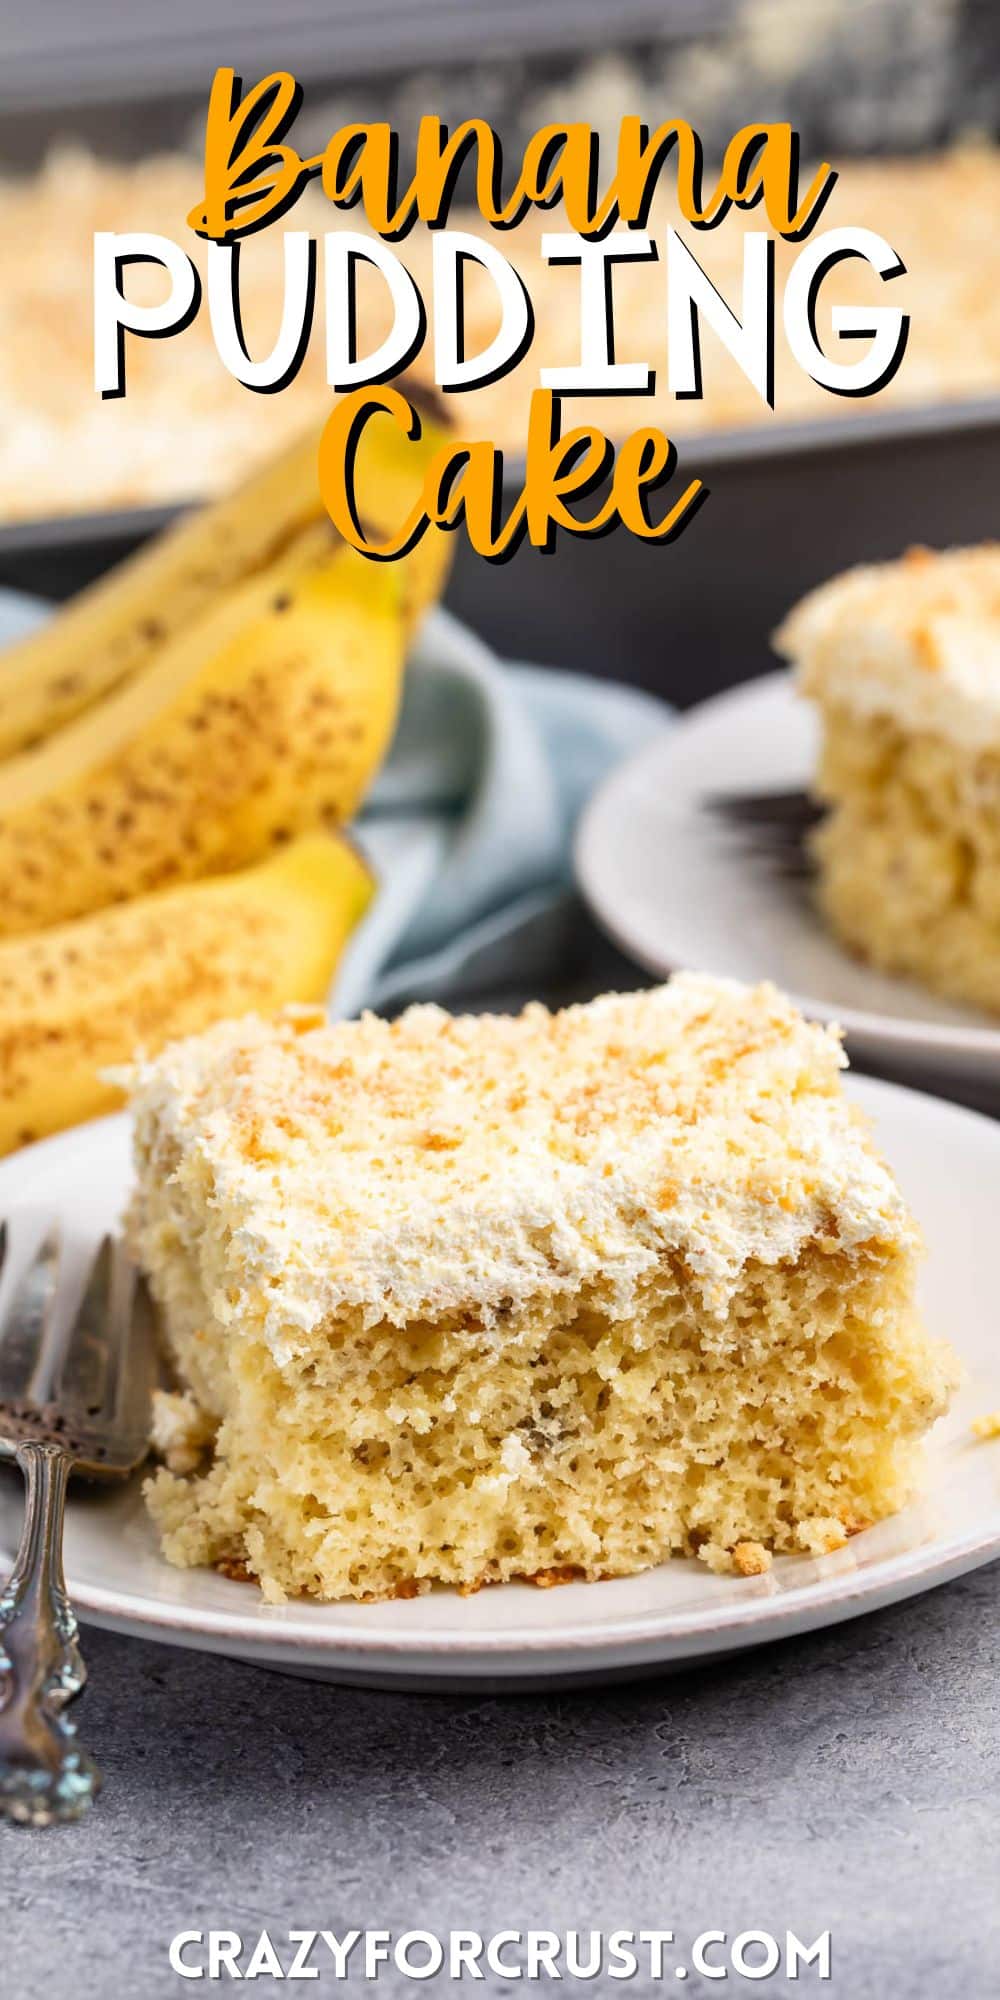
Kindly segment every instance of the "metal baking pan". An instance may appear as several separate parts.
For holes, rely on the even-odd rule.
[[[1000,397],[982,403],[880,412],[823,423],[678,439],[679,471],[704,476],[710,497],[678,540],[664,547],[641,543],[621,529],[597,544],[564,535],[551,557],[523,547],[509,565],[497,567],[476,558],[461,540],[447,602],[507,657],[547,661],[643,685],[682,706],[775,667],[768,637],[792,603],[816,583],[851,564],[895,556],[913,543],[942,546],[1000,538],[1000,403]]]
[[[797,595],[851,563],[890,557],[915,542],[935,546],[1000,538],[1000,396],[988,400],[891,410],[826,422],[693,435],[678,442],[680,470],[705,476],[710,499],[678,541],[658,549],[619,530],[598,545],[564,535],[550,556],[523,546],[508,564],[492,565],[476,556],[460,534],[446,602],[506,657],[553,663],[646,686],[683,705],[774,666],[767,637]],[[153,508],[13,524],[0,530],[0,583],[61,600],[149,537],[178,510]],[[519,482],[518,461],[508,461],[511,488]]]

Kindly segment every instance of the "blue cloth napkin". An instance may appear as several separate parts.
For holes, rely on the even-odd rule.
[[[426,621],[408,663],[402,710],[392,750],[353,831],[378,874],[379,894],[348,946],[329,1000],[337,1017],[429,997],[450,1004],[473,992],[540,983],[558,967],[572,891],[572,840],[577,818],[588,796],[615,763],[669,723],[670,711],[655,698],[629,688],[550,669],[501,663],[484,643],[444,611],[436,611]],[[49,609],[17,593],[1,592],[0,647],[40,622]]]

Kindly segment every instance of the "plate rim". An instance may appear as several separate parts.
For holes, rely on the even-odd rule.
[[[479,1631],[466,1637],[453,1631],[409,1633],[357,1629],[309,1631],[279,1622],[285,1606],[268,1606],[269,1619],[207,1608],[197,1612],[167,1612],[140,1598],[123,1600],[121,1593],[93,1587],[81,1589],[67,1579],[73,1607],[85,1622],[89,1612],[113,1630],[140,1628],[151,1637],[177,1635],[178,1644],[215,1639],[231,1640],[257,1654],[356,1660],[398,1660],[415,1668],[432,1660],[452,1660],[464,1669],[481,1659],[514,1672],[517,1658],[571,1654],[584,1662],[590,1655],[660,1646],[665,1660],[686,1649],[706,1652],[735,1650],[748,1629],[756,1635],[747,1643],[760,1643],[869,1612],[937,1586],[1000,1557],[1000,1510],[992,1524],[940,1545],[933,1560],[923,1559],[926,1546],[880,1562],[867,1579],[821,1578],[779,1596],[755,1594],[709,1615],[696,1609],[670,1615],[653,1611],[587,1626],[568,1624],[555,1629]]]
[[[334,1667],[338,1664],[401,1673],[501,1673],[515,1680],[552,1662],[552,1671],[572,1672],[609,1659],[623,1667],[639,1658],[667,1664],[673,1659],[708,1657],[836,1623],[929,1590],[1000,1556],[1000,1486],[993,1507],[966,1530],[884,1557],[868,1571],[822,1575],[778,1593],[772,1575],[754,1581],[745,1598],[731,1603],[673,1611],[654,1607],[593,1622],[570,1618],[557,1627],[407,1632],[405,1621],[396,1631],[349,1622],[360,1607],[336,1607],[346,1623],[334,1631],[319,1622],[330,1606],[292,1603],[287,1610],[316,1620],[316,1630],[286,1617],[286,1606],[264,1606],[260,1599],[246,1612],[219,1607],[161,1606],[138,1591],[131,1595],[115,1587],[78,1584],[70,1571],[69,1588],[78,1615],[114,1630],[216,1652],[236,1650],[241,1657]],[[900,1084],[853,1073],[853,1086],[876,1119],[881,1106],[902,1099],[911,1110],[915,1101],[939,1123],[970,1125],[1000,1148],[1000,1124],[981,1113]],[[21,1166],[69,1143],[83,1151],[95,1133],[126,1128],[129,1114],[120,1112],[49,1137],[0,1161],[0,1191],[14,1161]]]
[[[231,1621],[217,1624],[104,1602],[100,1592],[83,1593],[69,1584],[72,1603],[80,1622],[125,1636],[278,1666],[325,1669],[335,1678],[338,1667],[387,1678],[422,1676],[432,1679],[497,1676],[510,1682],[550,1673],[564,1676],[709,1660],[760,1645],[768,1645],[878,1612],[950,1583],[1000,1558],[1000,1526],[987,1536],[967,1536],[941,1550],[933,1565],[881,1563],[869,1582],[820,1594],[819,1583],[779,1597],[755,1597],[733,1610],[741,1615],[715,1618],[711,1624],[670,1619],[606,1622],[581,1633],[569,1627],[533,1632],[460,1634],[423,1632],[415,1639],[403,1633],[307,1632],[280,1626],[274,1619],[253,1629]]]
[[[591,913],[617,944],[644,969],[662,978],[684,968],[685,962],[665,948],[658,952],[618,915],[613,898],[605,893],[600,861],[595,859],[606,837],[606,818],[617,808],[619,793],[627,796],[637,779],[672,755],[687,729],[710,724],[721,711],[753,706],[756,700],[782,692],[794,697],[794,680],[788,668],[779,668],[708,697],[675,717],[656,737],[614,768],[584,807],[574,838],[573,858],[577,880]],[[837,1023],[860,1044],[913,1057],[926,1054],[930,1061],[950,1056],[963,1061],[979,1055],[1000,1069],[1000,1025],[921,1022],[868,1009],[845,1006],[791,989],[783,984],[782,989],[808,1019]]]

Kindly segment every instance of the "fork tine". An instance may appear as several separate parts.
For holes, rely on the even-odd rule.
[[[156,1348],[154,1315],[152,1301],[145,1281],[134,1265],[128,1263],[123,1255],[121,1262],[123,1281],[116,1310],[120,1317],[120,1336],[122,1363],[119,1369],[114,1420],[127,1432],[137,1432],[145,1439],[149,1431],[151,1398],[154,1385]]]
[[[710,812],[735,824],[771,827],[783,826],[792,829],[806,829],[817,823],[824,813],[824,807],[801,788],[783,791],[724,793],[705,794],[701,804]]]
[[[807,883],[813,881],[815,874],[815,869],[807,856],[776,858],[769,863],[771,871],[779,880],[800,883]]]
[[[44,1349],[56,1294],[60,1260],[60,1239],[57,1225],[52,1225],[47,1231],[11,1299],[7,1301],[0,1329],[0,1401],[23,1402],[36,1399],[40,1392],[40,1377],[45,1371]],[[9,1234],[5,1223],[3,1230],[3,1265],[8,1260]]]
[[[725,844],[731,852],[758,852],[805,851],[808,845],[811,827],[787,824],[755,822],[740,825],[731,820],[720,823],[712,832],[712,839]]]
[[[816,866],[809,841],[804,834],[780,833],[754,827],[738,832],[734,825],[717,829],[709,850],[711,854],[722,857],[728,863],[731,857],[739,862],[749,862],[766,874],[777,878],[807,881],[815,878]]]
[[[72,1260],[54,1224],[24,1273],[0,1262],[0,1455],[6,1457],[26,1443],[59,1445],[82,1474],[94,1478],[128,1475],[148,1451],[150,1401],[156,1364],[152,1309],[121,1244],[109,1236],[103,1239],[87,1271],[80,1300],[69,1325],[66,1274]],[[0,1224],[0,1258],[7,1259],[11,1240]]]
[[[765,869],[797,868],[812,875],[815,871],[815,862],[808,843],[800,840],[762,840],[752,839],[724,840],[712,844],[710,853],[721,857],[726,861],[759,863]]]
[[[70,1415],[95,1418],[111,1411],[114,1393],[114,1362],[110,1334],[114,1264],[114,1251],[111,1237],[105,1235],[91,1265],[83,1293],[59,1360],[52,1389],[52,1399]]]

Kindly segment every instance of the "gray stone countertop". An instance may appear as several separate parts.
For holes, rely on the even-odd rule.
[[[995,1993],[1000,1950],[1000,1789],[997,1782],[999,1564],[901,1606],[718,1664],[617,1687],[504,1697],[402,1695],[306,1683],[239,1663],[90,1631],[84,1636],[92,1676],[80,1722],[106,1773],[103,1797],[81,1825],[40,1834],[0,1828],[4,1915],[0,1948],[0,1989],[8,2000],[105,2000],[230,1991],[230,1981],[186,1983],[168,1968],[168,1941],[180,1929],[231,1929],[253,1942],[264,1927],[279,1944],[291,1928],[471,1928],[487,1936],[502,1928],[672,1928],[682,1951],[703,1929],[832,1932],[832,1981],[706,1982],[692,1974],[682,1992],[832,1993],[850,2000],[979,1999]],[[679,1990],[673,1978],[527,1989],[634,1995]],[[422,1988],[384,1969],[375,1989],[387,1994],[463,1990],[437,1980]],[[307,1988],[259,1983],[249,1991],[329,1992],[327,1976]],[[520,1990],[488,1978],[472,1989],[485,1995]]]

